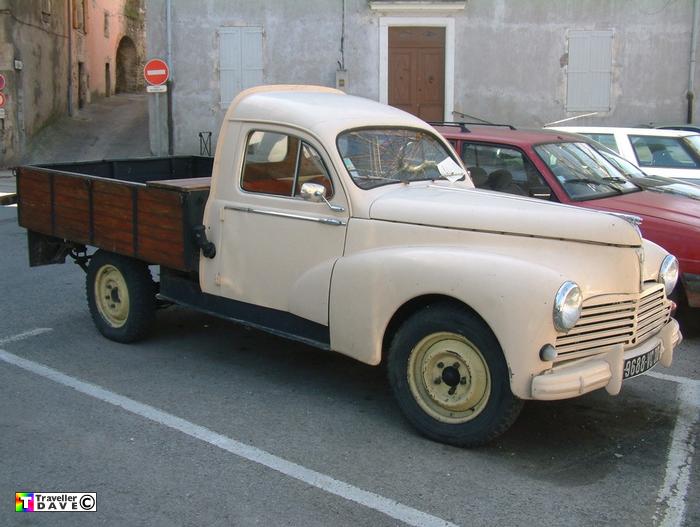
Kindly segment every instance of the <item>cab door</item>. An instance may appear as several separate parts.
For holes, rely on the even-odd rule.
[[[290,313],[324,326],[328,326],[328,302],[332,270],[336,260],[342,256],[349,213],[347,200],[326,153],[311,136],[272,125],[244,125],[239,136],[244,141],[244,148],[231,168],[233,177],[222,177],[224,167],[219,165],[214,199],[207,205],[207,218],[212,236],[216,240],[217,254],[212,260],[201,258],[200,281],[204,292],[249,304]],[[300,197],[303,183],[313,183],[324,186],[326,201],[312,202]]]

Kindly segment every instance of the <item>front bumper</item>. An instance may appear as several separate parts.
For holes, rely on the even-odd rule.
[[[622,344],[616,345],[605,352],[581,359],[569,361],[534,377],[532,381],[532,398],[539,400],[555,400],[575,397],[604,387],[612,396],[618,394],[622,385],[624,360],[646,354],[660,344],[661,348],[659,363],[666,367],[671,365],[674,349],[683,340],[676,320],[672,319],[655,336],[632,348],[624,350]]]
[[[684,289],[689,306],[695,308],[700,306],[700,274],[683,273],[681,277],[681,281]]]

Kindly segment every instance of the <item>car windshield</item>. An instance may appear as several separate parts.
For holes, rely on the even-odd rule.
[[[574,143],[565,142],[537,145],[534,150],[547,165],[559,182],[564,190],[572,200],[586,200],[606,197],[640,190],[638,186],[626,179],[623,172],[610,162],[597,150],[592,145],[585,143]]]
[[[698,136],[679,137],[642,135],[630,135],[629,137],[640,167],[678,168],[683,169],[695,169],[700,168],[700,149],[693,138]]]
[[[603,156],[607,160],[612,164],[625,176],[629,179],[638,178],[645,178],[647,176],[642,170],[632,163],[623,158],[622,157],[603,150],[598,150]]]
[[[693,135],[685,136],[684,141],[698,157],[700,157],[700,134]]]
[[[696,200],[700,200],[700,186],[681,182],[673,179],[655,175],[649,175],[645,173],[634,164],[619,156],[604,150],[599,150],[602,155],[622,172],[629,179],[643,189],[646,190],[679,195],[691,198]]]
[[[388,184],[437,179],[443,177],[451,181],[465,178],[465,173],[461,166],[455,161],[445,146],[428,131],[409,129],[362,129],[348,131],[339,135],[337,142],[339,151],[347,170],[355,184],[365,190]]]

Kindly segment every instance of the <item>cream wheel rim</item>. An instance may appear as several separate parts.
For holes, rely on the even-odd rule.
[[[487,364],[479,348],[462,335],[448,332],[439,332],[425,337],[412,349],[409,359],[407,375],[411,393],[421,408],[430,416],[442,422],[456,424],[470,421],[479,415],[488,402],[491,388],[491,381]]]
[[[117,328],[122,327],[127,321],[129,309],[129,297],[127,285],[123,275],[117,268],[112,265],[104,265],[98,270],[95,281],[95,295],[97,308],[100,314],[112,327]]]

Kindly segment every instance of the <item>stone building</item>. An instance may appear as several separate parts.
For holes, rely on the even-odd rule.
[[[0,0],[0,72],[6,80],[2,93],[5,99],[4,114],[0,110],[0,166],[7,166],[20,161],[27,143],[36,133],[62,115],[71,114],[90,103],[93,97],[108,96],[120,91],[135,91],[143,87],[140,66],[145,56],[145,18],[143,0]]]
[[[243,88],[262,83],[310,83],[341,87],[348,92],[396,105],[429,120],[481,119],[535,127],[560,119],[596,111],[594,116],[577,120],[576,124],[638,124],[653,121],[682,121],[697,105],[686,96],[694,93],[698,80],[691,54],[697,28],[697,0],[334,0],[147,0],[148,57],[169,57],[172,76],[172,133],[176,152],[199,152],[199,131],[214,131],[214,140],[229,101]],[[155,96],[150,98],[152,130],[166,126],[162,111],[160,123],[154,123]]]

